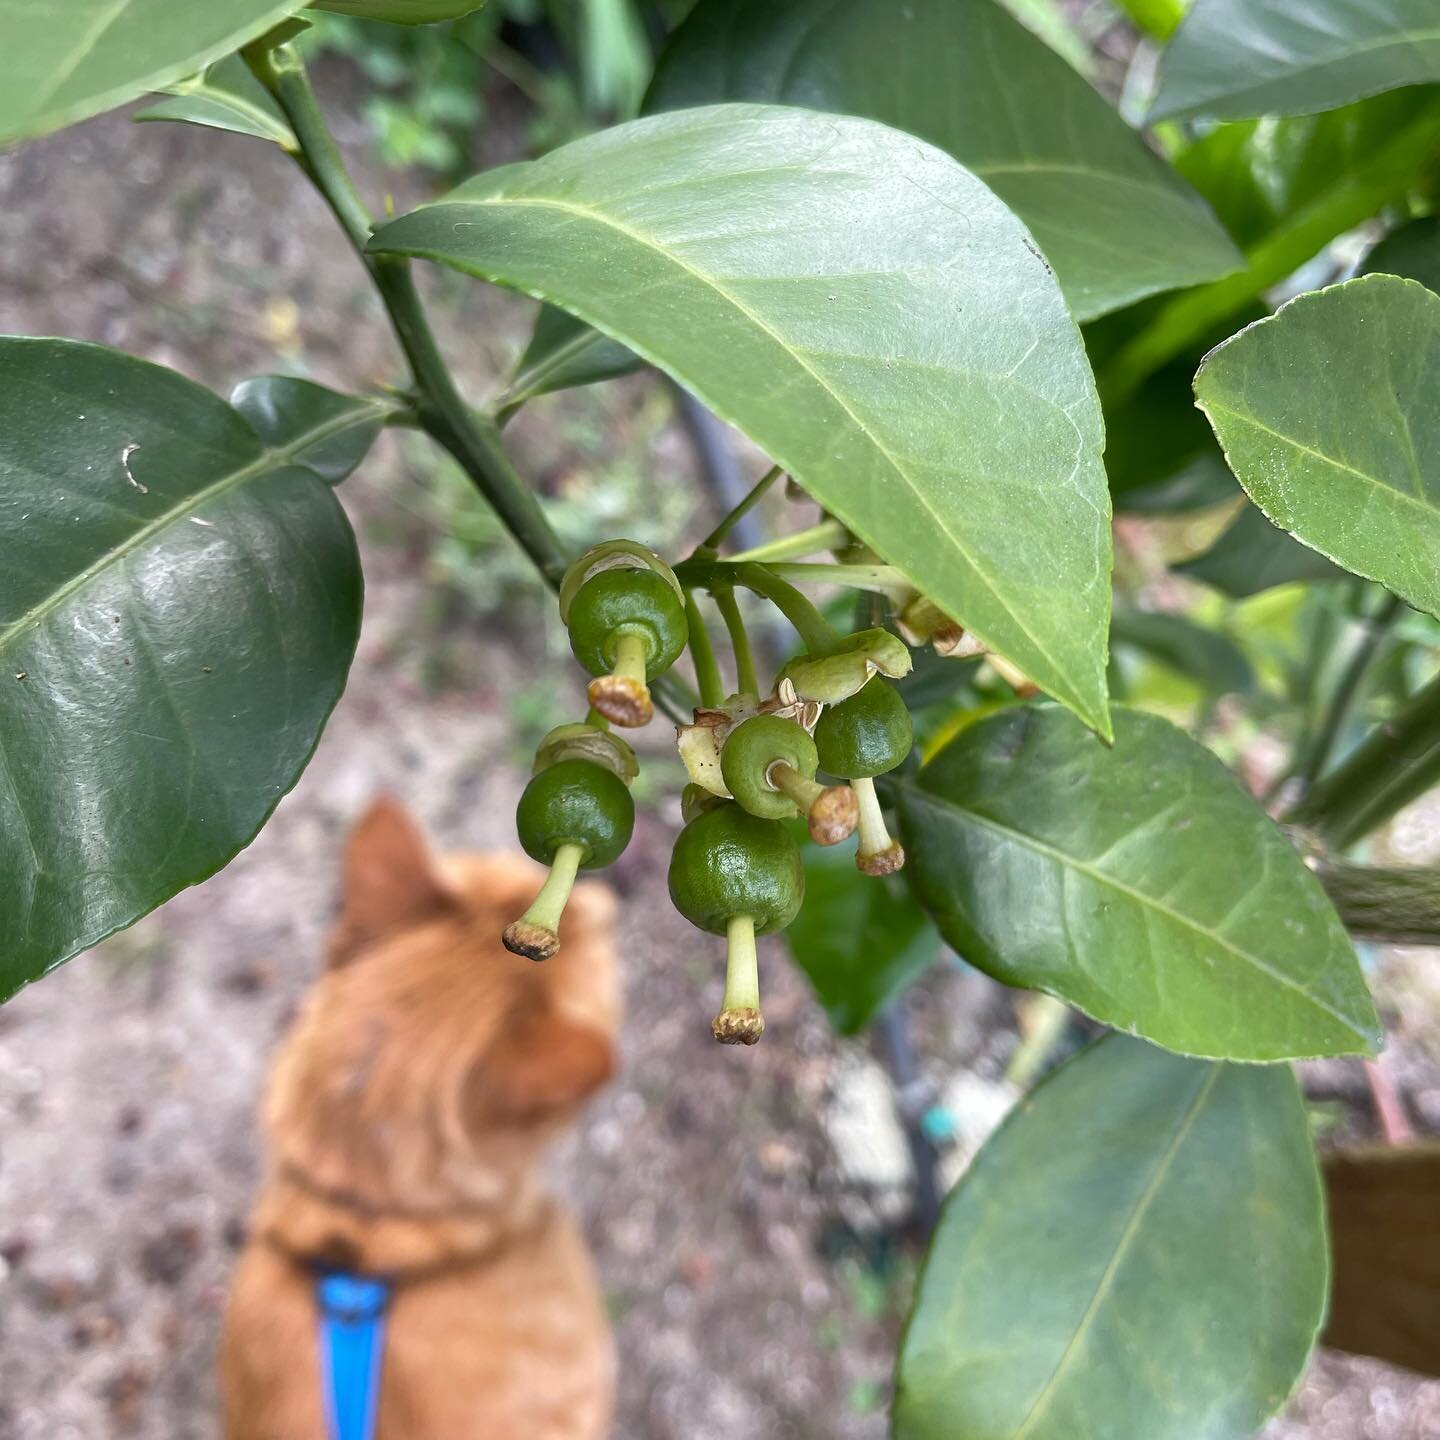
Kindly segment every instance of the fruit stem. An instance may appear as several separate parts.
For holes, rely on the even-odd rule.
[[[588,685],[587,696],[591,706],[612,723],[625,728],[635,728],[647,724],[653,715],[653,705],[646,682],[649,647],[645,636],[637,630],[622,630],[615,637],[613,643],[613,668],[608,675],[596,677]]]
[[[825,654],[839,642],[839,636],[816,606],[792,585],[776,576],[765,565],[748,563],[738,567],[733,574],[735,582],[768,600],[778,608],[799,635],[808,652],[815,655]]]
[[[564,910],[572,892],[585,851],[582,845],[565,841],[557,847],[546,879],[535,899],[522,917],[507,927],[502,938],[506,948],[515,953],[537,961],[551,958],[560,949],[559,928]]]
[[[873,781],[869,777],[852,780],[851,784],[858,806],[858,822],[860,839],[856,859],[857,868],[864,874],[877,876],[892,873],[903,867],[906,858],[902,846],[890,836]]]
[[[790,535],[779,538],[730,557],[731,564],[752,561],[763,562],[792,559],[845,545],[849,539],[850,532],[841,522],[831,519]]]
[[[854,833],[859,817],[857,797],[849,785],[826,787],[803,775],[787,762],[780,760],[772,763],[765,774],[769,785],[792,800],[806,816],[810,835],[816,843],[825,846],[839,843]]]
[[[715,552],[729,535],[734,527],[763,497],[783,472],[779,466],[772,466],[717,525],[697,548],[699,552]]]
[[[753,655],[747,631],[732,586],[715,586],[711,593],[727,627],[735,662],[737,691],[741,694],[758,696],[760,692]]]
[[[750,915],[740,914],[730,918],[727,924],[727,959],[726,982],[721,1009],[712,1023],[712,1034],[720,1043],[754,1045],[765,1029],[760,1007],[758,964],[754,920]]]
[[[724,699],[723,682],[709,634],[693,594],[687,589],[685,599],[688,633],[688,642],[702,706],[713,709],[721,705]]]

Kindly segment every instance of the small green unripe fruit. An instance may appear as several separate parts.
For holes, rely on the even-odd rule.
[[[618,641],[624,634],[639,634],[645,642],[645,679],[653,679],[669,668],[683,651],[689,633],[683,606],[670,585],[659,575],[648,569],[628,567],[600,571],[584,582],[571,603],[568,622],[571,645],[577,659],[593,676],[607,674],[616,663]]]
[[[825,709],[815,728],[815,742],[820,768],[833,775],[850,780],[877,776],[895,769],[908,755],[913,745],[913,726],[910,713],[896,688],[876,677],[847,699]]]
[[[721,756],[722,776],[726,787],[745,810],[759,817],[778,820],[792,818],[797,814],[797,802],[772,784],[768,775],[776,762],[784,762],[805,779],[814,779],[818,762],[816,745],[807,732],[793,721],[770,715],[758,715],[741,722],[726,739]]]
[[[578,846],[584,851],[579,868],[592,869],[607,867],[623,852],[633,832],[634,804],[627,786],[610,770],[589,761],[574,759],[555,764],[533,776],[523,793],[517,811],[517,829],[522,846],[530,857],[546,865],[553,863],[557,849],[566,843]]]
[[[683,601],[665,577],[649,567],[626,566],[598,571],[583,582],[568,604],[567,621],[572,649],[579,662],[595,677],[586,691],[592,706],[614,724],[633,728],[648,723],[654,712],[647,684],[670,667],[683,650],[689,636]]]
[[[733,918],[744,915],[752,918],[756,935],[784,929],[798,913],[804,895],[804,872],[798,845],[781,823],[751,815],[731,801],[702,812],[683,829],[674,846],[669,869],[669,891],[677,910],[695,926],[712,934],[725,935]]]
[[[626,784],[610,767],[574,757],[548,766],[531,777],[517,808],[517,829],[522,846],[531,858],[552,868],[540,891],[524,914],[505,928],[502,938],[507,950],[534,960],[546,960],[560,950],[560,924],[579,870],[602,868],[617,859],[629,842],[634,822],[634,805]]]

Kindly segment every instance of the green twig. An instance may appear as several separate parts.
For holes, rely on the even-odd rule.
[[[711,593],[726,625],[735,662],[737,690],[741,694],[758,696],[760,692],[751,645],[741,612],[732,587],[722,585],[714,588]]]
[[[1406,804],[1440,781],[1440,679],[1439,675],[1408,701],[1396,716],[1376,727],[1338,766],[1322,778],[1284,819],[1311,832],[1330,848],[1341,851],[1381,825]]]
[[[412,372],[416,386],[415,409],[421,426],[456,459],[548,582],[557,587],[569,561],[534,494],[516,474],[500,444],[497,430],[473,414],[455,387],[426,318],[406,260],[366,253],[372,221],[350,178],[322,114],[299,55],[289,45],[271,49],[253,47],[244,54],[254,74],[279,103],[301,147],[296,158],[328,204],[374,280]]]
[[[783,473],[779,466],[772,466],[722,519],[704,540],[698,550],[716,552],[739,521],[754,508]]]
[[[735,566],[733,570],[734,582],[771,601],[796,630],[807,650],[813,654],[823,654],[836,644],[839,637],[820,611],[794,587],[774,574],[762,564],[746,563]]]
[[[1403,601],[1392,595],[1386,595],[1375,614],[1362,620],[1363,631],[1348,662],[1337,683],[1320,726],[1296,772],[1308,783],[1313,783],[1328,765],[1336,744],[1363,691],[1364,683],[1381,654],[1385,638],[1404,608]]]
[[[701,704],[708,708],[715,708],[724,701],[723,681],[708,631],[693,594],[687,590],[685,604],[688,626],[688,645],[692,658]]]
[[[826,520],[809,528],[739,553],[729,558],[733,563],[774,561],[792,559],[845,545],[849,541],[850,533],[840,521]]]
[[[1358,936],[1387,943],[1440,946],[1440,870],[1430,866],[1382,868],[1327,861],[1320,865],[1316,873],[1349,931]]]

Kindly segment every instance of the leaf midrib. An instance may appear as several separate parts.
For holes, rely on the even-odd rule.
[[[372,407],[365,407],[324,421],[292,439],[287,445],[277,448],[264,448],[256,459],[240,469],[231,472],[164,511],[80,571],[5,628],[0,629],[0,652],[4,652],[18,636],[38,624],[72,595],[169,526],[189,517],[195,510],[261,474],[295,465],[315,475],[295,457],[305,448],[374,419]]]
[[[1182,1118],[1140,1196],[1090,1300],[1060,1358],[1011,1440],[1025,1440],[1050,1404],[1074,1358],[1078,1354],[1136,1239],[1142,1224],[1174,1163],[1175,1159],[1203,1109],[1221,1073],[1221,1064],[1215,1063]]]
[[[1218,932],[1153,897],[1037,838],[986,817],[913,784],[906,784],[907,792],[919,801],[1019,844],[1129,898],[1138,905],[1149,908],[1201,936],[1274,981],[1296,993],[1302,1000],[1340,1024],[1369,1047],[1369,1036],[1355,1022],[1321,999],[1308,991],[1295,979],[1269,965],[1259,957],[1239,947]]]
[[[557,210],[607,227],[684,271],[722,298],[794,360],[837,405],[858,431],[874,448],[907,490],[931,517],[1000,608],[1025,635],[1052,668],[1050,688],[1056,688],[1056,680],[1066,674],[1065,669],[1003,597],[990,578],[894,456],[837,391],[783,337],[715,279],[694,267],[654,238],[590,207],[546,197],[500,195],[486,198],[470,198],[448,202],[455,205],[536,207]],[[1077,698],[1071,686],[1063,685],[1073,698]]]

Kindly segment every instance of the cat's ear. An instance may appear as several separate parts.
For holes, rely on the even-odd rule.
[[[391,795],[380,795],[353,829],[344,855],[341,908],[329,941],[328,960],[331,967],[345,964],[381,937],[442,915],[454,906],[455,900],[441,878],[422,831],[404,807]]]
[[[515,1016],[493,1046],[476,1062],[467,1079],[465,1101],[466,1123],[474,1134],[496,1127],[514,1127],[562,1117],[600,1088],[613,1074],[617,1060],[611,1038],[597,1027],[579,1023],[549,1008],[535,1008]]]

